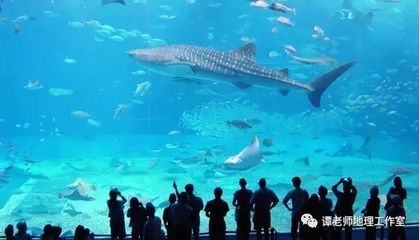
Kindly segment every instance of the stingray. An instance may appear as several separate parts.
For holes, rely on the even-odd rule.
[[[124,5],[125,5],[125,0],[102,0],[101,3],[103,5],[104,5],[112,3],[118,3]]]
[[[310,164],[309,157],[301,157],[303,158],[299,158],[295,160],[295,163],[303,164],[305,166],[309,166]]]
[[[74,217],[82,214],[82,212],[74,210],[75,209],[67,209],[62,212],[64,212],[68,214],[69,216]]]
[[[226,176],[226,175],[220,172],[215,170],[208,169],[204,171],[204,178],[207,179],[221,178]]]
[[[202,162],[205,161],[205,158],[200,154],[189,157],[175,157],[172,161],[173,163],[181,165],[194,165]]]
[[[67,198],[71,200],[82,200],[86,201],[93,200],[93,198],[89,196],[88,192],[90,191],[94,191],[97,189],[94,185],[87,182],[80,178],[79,177],[76,181],[66,186],[66,188],[69,188],[73,191],[66,191],[59,194],[60,198]]]
[[[168,200],[166,200],[158,204],[157,208],[161,208],[159,209],[164,208],[165,208],[169,206],[170,204]]]
[[[172,174],[187,174],[188,172],[188,171],[180,167],[174,167],[167,169],[167,171],[165,172]]]
[[[225,161],[223,165],[224,169],[231,170],[246,170],[255,166],[262,162],[263,162],[263,156],[260,149],[260,144],[258,136],[255,136],[251,143],[246,147],[238,154],[234,156],[230,157],[226,160]]]
[[[81,190],[82,191],[95,191],[96,189],[95,185],[92,184],[80,178],[77,178],[74,182],[66,186],[68,188],[76,188]]]
[[[252,128],[252,124],[251,126],[247,121],[243,120],[230,120],[225,123],[230,126],[230,125],[235,127],[239,129],[245,129]]]
[[[273,146],[273,140],[269,138],[264,138],[262,142],[265,147],[269,147]]]
[[[372,138],[372,134],[368,134],[364,139],[363,143],[358,150],[353,147],[353,145],[351,142],[347,142],[343,143],[339,150],[331,155],[333,157],[341,157],[354,156],[360,154],[366,156],[371,162],[372,158],[371,151],[369,146]]]
[[[271,184],[269,186],[270,188],[278,190],[289,190],[293,187],[292,186],[290,183],[286,183],[278,182],[279,183]]]
[[[74,234],[72,230],[68,230],[64,232],[63,232],[60,237],[65,239],[69,238],[73,238]]]
[[[137,193],[137,196],[140,202],[144,204],[144,205],[148,203],[152,203],[156,200],[160,198],[161,197],[157,197],[151,198],[147,196],[143,196],[140,192],[138,195]]]
[[[390,169],[390,174],[391,172],[394,176],[397,175],[403,175],[416,174],[416,169],[411,168],[402,166],[396,166]]]
[[[370,30],[373,31],[372,26],[371,28],[373,17],[374,15],[372,11],[368,11],[368,12],[361,11],[355,8],[352,3],[352,0],[344,0],[342,6],[342,7],[335,15],[335,19],[337,16],[340,20],[344,20],[353,22],[366,27]]]
[[[62,192],[59,195],[60,198],[66,198],[70,200],[79,201],[90,201],[95,199],[91,197],[82,189],[78,188],[76,188],[76,189],[68,191]]]
[[[270,151],[263,151],[262,154],[264,156],[270,156],[278,154],[279,156],[278,152]]]

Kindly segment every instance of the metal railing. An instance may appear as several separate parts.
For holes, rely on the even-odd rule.
[[[282,239],[284,238],[279,238],[279,235],[284,236],[290,235],[290,233],[288,232],[277,232],[276,228],[271,228],[270,233],[270,240],[275,240]],[[419,222],[413,222],[409,223],[405,223],[407,224],[405,226],[407,230],[410,229],[416,229],[418,233],[418,237],[417,235],[415,239],[419,239]],[[387,227],[383,226],[377,227],[378,232],[380,233],[376,235],[381,239],[379,240],[383,240],[387,239],[385,236]],[[95,234],[94,236],[95,240],[101,240],[110,239],[110,234]],[[366,227],[359,226],[353,227],[354,232],[355,231],[364,231]],[[209,235],[208,231],[200,234],[201,238],[207,239]],[[65,237],[60,237],[61,240],[72,240],[74,236],[63,236]],[[227,231],[226,234],[228,236],[233,236],[237,235],[235,231]],[[41,239],[40,238],[39,236],[32,236],[32,239],[37,240]],[[251,231],[251,236],[255,236],[256,235],[256,231]],[[131,239],[131,235],[129,233],[126,238],[127,239]],[[0,240],[4,240],[5,238],[4,236],[0,236]],[[407,239],[412,239],[411,237]],[[354,238],[354,240],[358,240],[356,239]]]

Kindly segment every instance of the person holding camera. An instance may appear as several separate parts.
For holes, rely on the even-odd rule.
[[[110,199],[107,201],[108,209],[109,209],[108,216],[110,218],[111,238],[113,240],[118,238],[121,240],[125,238],[126,236],[125,224],[124,217],[124,209],[123,211],[124,206],[127,201],[127,200],[121,193],[118,189],[112,189],[109,191],[109,195]],[[122,200],[118,200],[118,195],[121,199]]]
[[[357,194],[357,190],[352,183],[352,179],[350,178],[341,178],[332,188],[332,190],[335,195],[337,199],[334,211],[335,215],[340,219],[342,219],[340,226],[336,226],[337,234],[338,239],[341,239],[341,235],[342,225],[345,229],[345,240],[352,240],[352,234],[353,216],[354,214],[353,207]],[[338,190],[338,187],[343,183],[343,192]]]

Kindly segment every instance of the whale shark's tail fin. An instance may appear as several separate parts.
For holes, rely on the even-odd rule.
[[[334,81],[351,67],[355,64],[355,61],[351,61],[341,65],[323,74],[308,84],[309,86],[312,90],[308,93],[308,97],[311,103],[314,107],[319,107],[320,105],[321,97],[323,93]]]

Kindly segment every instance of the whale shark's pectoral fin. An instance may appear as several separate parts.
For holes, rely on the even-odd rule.
[[[251,87],[253,85],[245,82],[235,82],[234,85],[240,89],[245,90]]]
[[[245,57],[250,60],[254,62],[255,62],[256,58],[256,47],[255,43],[248,43],[243,46],[237,49],[230,51],[230,53],[235,54],[238,56]]]

